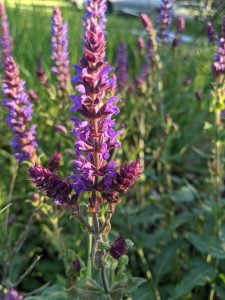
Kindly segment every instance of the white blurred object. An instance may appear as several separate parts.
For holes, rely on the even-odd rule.
[[[139,13],[145,13],[149,14],[157,10],[160,6],[161,0],[108,0],[107,3],[109,12],[120,12],[132,15],[136,15],[137,16],[141,14]],[[173,14],[176,16],[182,16],[186,18],[189,18],[197,14],[196,12],[201,10],[204,8],[199,5],[195,5],[195,7],[192,6],[194,5],[183,5],[173,4]],[[85,0],[72,0],[73,3],[76,4],[79,9],[83,8],[84,6]]]

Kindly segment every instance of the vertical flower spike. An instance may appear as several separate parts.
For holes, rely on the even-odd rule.
[[[225,75],[225,18],[224,16],[221,28],[221,36],[218,40],[218,50],[216,54],[214,56],[214,60],[212,64],[212,69],[214,76],[219,77],[217,76],[224,75]]]
[[[208,40],[209,42],[213,44],[217,42],[218,40],[218,36],[217,36],[214,28],[211,22],[207,22],[206,27],[207,34]]]
[[[40,191],[44,191],[49,198],[53,198],[58,205],[63,205],[67,206],[70,203],[71,199],[70,192],[71,194],[71,187],[67,182],[63,180],[58,176],[54,173],[48,169],[41,166],[36,166],[28,168],[28,172],[30,177],[33,183],[37,186]]]
[[[3,103],[5,107],[9,110],[8,118],[7,118],[9,126],[11,127],[14,137],[12,140],[12,146],[15,152],[15,157],[21,162],[27,159],[30,160],[34,160],[36,156],[36,151],[37,145],[35,135],[35,125],[29,126],[32,119],[32,106],[28,99],[28,96],[25,90],[25,82],[20,79],[19,75],[19,71],[18,67],[12,57],[8,57],[5,62],[3,83],[2,86],[4,98]]]
[[[127,64],[127,48],[125,43],[124,42],[120,42],[118,46],[116,61],[116,71],[115,69],[117,80],[117,86],[118,92],[122,92],[126,87],[128,81]]]
[[[176,34],[172,42],[172,47],[175,48],[177,47],[180,42],[181,38],[181,35],[185,28],[185,19],[182,17],[178,17],[177,23],[176,26]]]
[[[224,16],[222,21],[221,28],[221,37],[225,39],[225,16]]]
[[[160,10],[158,20],[159,26],[158,37],[159,41],[163,43],[167,41],[169,32],[170,25],[172,21],[172,5],[171,0],[161,0]]]
[[[24,299],[23,295],[19,293],[13,288],[11,288],[8,292],[3,298],[2,300],[22,300]]]
[[[110,172],[114,172],[115,162],[106,163],[110,156],[110,152],[115,148],[119,148],[121,143],[117,140],[122,131],[115,131],[114,128],[116,124],[112,118],[113,114],[118,114],[119,110],[115,103],[120,99],[112,95],[115,88],[115,80],[108,74],[113,70],[105,61],[105,49],[106,43],[103,30],[101,26],[102,16],[104,12],[101,4],[105,1],[93,0],[87,2],[86,26],[84,34],[83,49],[83,56],[79,65],[74,66],[78,74],[72,79],[76,85],[76,89],[80,95],[73,95],[72,97],[74,104],[72,107],[72,112],[79,112],[87,119],[84,121],[77,118],[73,118],[74,124],[74,134],[76,138],[75,148],[78,159],[74,162],[75,168],[75,173],[73,177],[74,182],[73,187],[79,195],[84,191],[92,190],[96,189],[96,185],[98,181],[98,176],[104,176]],[[103,100],[110,95],[112,96],[107,100]]]
[[[11,56],[12,52],[12,39],[9,32],[9,29],[7,15],[5,9],[5,7],[3,3],[0,3],[0,8],[1,26],[1,39],[0,37],[2,52],[2,62],[3,68],[6,61],[7,57]]]
[[[83,18],[84,22],[83,24],[84,30],[86,29],[87,25],[89,19],[94,18],[99,20],[99,24],[103,32],[105,31],[106,17],[106,13],[107,7],[106,0],[100,0],[94,1],[90,0],[86,0],[86,10],[85,14]]]
[[[113,95],[116,83],[114,77],[109,75],[113,68],[105,61],[106,54],[105,50],[106,44],[102,22],[105,11],[101,8],[106,1],[92,0],[86,2],[87,10],[85,22],[83,46],[83,55],[79,65],[74,66],[77,74],[72,78],[78,95],[72,95],[71,97],[74,103],[71,109],[72,112],[80,112],[83,117],[82,120],[73,116],[74,126],[73,134],[76,138],[75,146],[75,150],[77,158],[74,162],[75,169],[74,173],[71,177],[73,181],[73,187],[77,195],[81,195],[85,191],[93,192],[90,198],[90,207],[93,212],[98,210],[99,201],[96,192],[99,191],[104,195],[109,190],[114,177],[117,176],[116,169],[116,163],[113,161],[107,162],[113,149],[120,149],[120,143],[117,137],[123,132],[115,130],[116,123],[112,116],[120,113],[116,103],[119,99]],[[102,200],[109,201],[106,198]]]
[[[55,64],[52,71],[56,76],[58,82],[59,88],[63,96],[65,96],[69,87],[70,77],[69,62],[68,47],[67,24],[63,21],[60,9],[56,6],[53,10],[52,23],[51,37],[52,51],[52,58]]]
[[[143,14],[141,14],[141,20],[144,27],[147,33],[146,50],[147,54],[146,56],[147,64],[151,64],[152,67],[158,66],[159,68],[160,63],[160,59],[157,52],[158,52],[158,48],[156,38],[156,32],[153,26],[152,22],[148,16],[149,15]]]

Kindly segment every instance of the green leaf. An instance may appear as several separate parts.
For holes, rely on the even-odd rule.
[[[203,261],[199,262],[197,262],[196,266],[190,269],[192,270],[185,276],[183,278],[180,284],[176,285],[174,291],[170,294],[174,295],[168,300],[180,300],[184,298],[181,298],[189,294],[193,289],[194,288],[198,286],[203,286],[207,283],[211,281],[216,276],[216,272],[214,268],[209,264],[208,264]]]
[[[69,300],[69,299],[65,290],[63,287],[57,284],[55,284],[45,289],[40,295],[32,296],[25,297],[24,300],[41,300],[45,299],[52,300]]]
[[[191,185],[187,185],[189,186],[184,186],[179,189],[179,190],[174,192],[172,195],[172,200],[178,203],[192,202],[194,201],[196,196],[196,192],[195,188]]]
[[[162,252],[160,256],[158,256],[154,270],[155,270],[154,275],[155,275],[154,277],[157,285],[160,280],[162,276],[169,272],[172,268],[172,263],[174,260],[176,255],[176,251],[179,247],[180,245],[180,241],[176,241],[166,247]]]
[[[188,239],[191,244],[199,251],[204,254],[208,254],[218,259],[225,259],[225,243],[222,243],[217,237],[213,236],[201,236],[191,233],[188,234]]]

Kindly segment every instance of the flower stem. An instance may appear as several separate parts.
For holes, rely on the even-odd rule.
[[[104,290],[107,296],[108,294],[109,296],[109,290],[107,277],[106,270],[105,268],[101,268],[101,277]],[[110,297],[107,298],[110,299]]]
[[[86,277],[88,278],[92,278],[92,246],[93,236],[94,235],[90,234],[88,236],[88,249],[87,266],[87,273]],[[88,216],[88,223],[91,227],[92,226],[93,220],[92,216]]]
[[[7,239],[8,229],[8,222],[10,211],[10,206],[8,206],[11,203],[14,189],[19,166],[19,162],[17,160],[13,170],[12,178],[10,184],[9,191],[6,203],[8,207],[6,211],[6,216],[4,229],[4,233],[5,239]]]

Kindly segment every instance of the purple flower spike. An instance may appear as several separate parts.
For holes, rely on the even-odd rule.
[[[76,139],[75,147],[76,151],[77,159],[74,163],[75,167],[75,174],[71,177],[74,181],[73,188],[80,194],[86,191],[94,190],[95,183],[98,176],[104,176],[112,171],[115,167],[111,167],[107,168],[106,160],[110,158],[110,153],[113,149],[121,147],[117,137],[123,132],[114,130],[115,122],[112,118],[113,114],[118,114],[119,110],[116,103],[119,99],[113,95],[116,83],[114,78],[108,75],[113,70],[105,61],[105,47],[106,43],[103,29],[101,25],[103,11],[102,4],[105,1],[93,0],[87,2],[87,11],[85,25],[86,23],[83,45],[83,56],[79,65],[75,66],[76,74],[73,80],[79,95],[71,95],[74,104],[71,110],[74,112],[80,112],[87,120],[81,120],[78,118],[73,118],[74,124],[74,128],[73,132]],[[105,97],[110,94],[112,97],[107,100],[103,103]]]
[[[1,26],[1,37],[0,42],[2,50],[2,64],[4,68],[4,66],[6,62],[7,57],[8,57],[12,55],[12,39],[9,32],[9,29],[7,15],[5,9],[5,7],[3,3],[0,3],[0,8]]]
[[[185,27],[185,19],[182,17],[178,17],[177,24],[177,32],[182,33],[184,31]]]
[[[217,42],[218,40],[218,36],[217,36],[214,28],[211,22],[207,22],[206,27],[207,34],[208,40],[209,42],[213,44]]]
[[[56,76],[60,90],[64,96],[69,86],[70,78],[69,62],[68,47],[67,24],[63,21],[60,9],[56,6],[53,10],[52,23],[51,39],[52,49],[52,58],[55,64],[53,68],[52,67],[52,72],[57,75]]]
[[[225,73],[225,38],[221,37],[218,42],[218,50],[216,54],[214,56],[214,60],[212,65],[212,69],[213,73],[216,77],[220,75],[224,75]]]
[[[6,59],[4,70],[4,77],[2,86],[4,98],[3,103],[4,107],[8,108],[9,112],[7,119],[8,123],[12,130],[14,137],[12,140],[12,145],[15,151],[15,157],[21,162],[27,159],[30,160],[34,160],[36,156],[36,149],[37,147],[35,127],[34,125],[30,126],[30,123],[32,119],[32,106],[29,101],[28,96],[25,90],[25,82],[20,79],[18,66],[17,66],[12,57]]]
[[[221,28],[221,37],[225,39],[225,16],[224,16],[222,21]]]
[[[116,61],[116,71],[115,69],[117,80],[117,86],[118,92],[122,92],[126,87],[128,81],[127,64],[127,56],[128,56],[127,52],[127,48],[125,43],[121,42],[118,46]]]
[[[107,193],[105,195],[109,202],[115,203],[119,201],[120,201],[119,196],[119,194],[123,194],[127,192],[129,188],[135,184],[137,179],[141,176],[142,168],[139,161],[133,161],[133,162],[129,164],[125,164],[120,167],[120,171],[117,173],[111,174],[106,176],[105,179],[105,185],[108,189]]]
[[[28,170],[29,175],[32,181],[40,191],[44,191],[49,198],[53,198],[54,199],[56,204],[65,206],[69,204],[71,202],[71,198],[70,194],[72,190],[71,185],[70,185],[54,173],[48,169],[41,166],[33,166],[35,167],[30,167]]]
[[[166,42],[166,41],[168,38],[168,36],[170,25],[172,21],[172,4],[171,0],[161,0],[160,11],[158,19],[159,26],[158,37],[161,42]]]
[[[128,247],[125,240],[123,236],[118,237],[115,241],[111,246],[109,250],[110,253],[113,258],[117,260],[122,256],[126,254],[128,251]]]
[[[84,191],[91,192],[89,200],[91,211],[96,212],[100,203],[103,201],[112,203],[111,196],[114,197],[111,191],[115,191],[111,188],[112,181],[117,179],[116,163],[112,161],[109,162],[112,150],[120,148],[120,144],[118,137],[122,134],[122,130],[116,131],[116,123],[112,116],[119,113],[119,109],[116,104],[120,99],[114,96],[116,81],[114,76],[110,76],[112,68],[106,61],[106,54],[105,50],[106,44],[105,37],[105,33],[102,22],[105,12],[105,1],[97,0],[87,0],[86,5],[87,12],[85,15],[83,43],[83,54],[79,65],[75,65],[76,74],[73,78],[77,94],[71,96],[73,101],[72,112],[78,112],[82,115],[82,119],[75,117],[72,118],[74,125],[73,133],[76,138],[75,147],[75,153],[77,158],[74,162],[74,173],[71,177],[73,189],[79,197]],[[132,185],[130,174],[126,167],[122,167],[120,175],[124,174],[124,180],[128,179],[128,181],[123,181],[124,187],[115,192],[117,196],[121,193],[127,191],[128,187]],[[100,201],[98,201],[97,192],[101,193],[104,198]],[[134,171],[130,164],[128,169]]]
[[[106,16],[105,16],[107,8],[106,0],[94,0],[96,1],[90,0],[86,0],[86,12],[83,18],[84,22],[83,25],[85,30],[86,30],[87,24],[91,18],[94,18],[99,20],[99,24],[103,33],[105,30]]]

